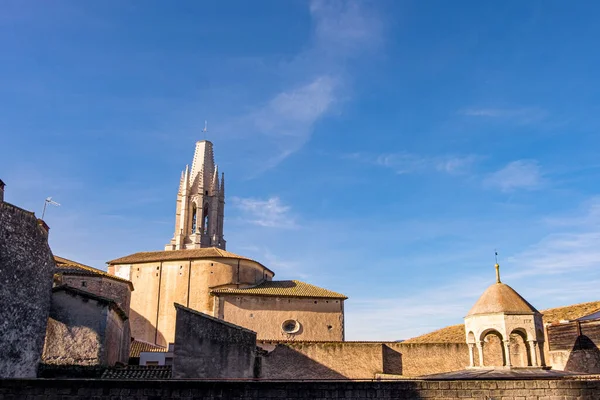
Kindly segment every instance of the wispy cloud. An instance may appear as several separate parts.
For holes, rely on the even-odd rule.
[[[518,160],[509,163],[501,169],[487,176],[484,180],[484,185],[491,188],[495,188],[505,192],[511,192],[517,190],[536,190],[541,188],[545,182],[541,169],[538,162],[534,160]]]
[[[255,225],[271,228],[284,228],[288,229],[296,227],[295,220],[290,211],[290,206],[284,205],[278,197],[272,197],[266,200],[251,198],[246,198],[232,197],[231,199],[233,206],[241,210],[244,214],[242,218],[246,221]]]
[[[394,171],[398,174],[406,174],[436,172],[452,174],[462,174],[468,172],[473,165],[480,157],[473,155],[442,155],[432,156],[422,155],[406,152],[397,152],[374,155],[359,153],[353,153],[342,155],[342,158],[372,164],[390,169]]]
[[[523,276],[539,274],[556,274],[569,273],[588,269],[597,269],[600,264],[600,248],[598,244],[600,240],[600,199],[596,198],[589,202],[584,213],[579,215],[561,218],[550,218],[545,220],[548,229],[559,229],[549,234],[537,243],[531,246],[526,250],[510,258],[511,264],[526,265],[528,269],[517,272],[514,276]]]
[[[266,106],[252,114],[250,118],[253,124],[258,131],[272,140],[275,148],[275,154],[262,167],[266,169],[276,165],[288,156],[303,146],[309,138],[312,132],[314,123],[326,113],[337,100],[335,91],[337,83],[334,78],[327,76],[319,76],[308,83],[277,94]]]
[[[548,112],[542,108],[534,107],[525,107],[521,108],[468,108],[460,111],[460,114],[471,117],[490,118],[509,120],[524,124],[537,122],[546,119],[548,116]]]
[[[333,111],[335,106],[345,100],[350,84],[347,61],[375,48],[380,41],[382,24],[372,10],[355,1],[314,1],[310,2],[310,12],[313,22],[313,35],[309,46],[284,67],[287,76],[292,78],[276,94],[261,107],[242,118],[244,126],[251,126],[254,131],[263,137],[262,148],[270,153],[266,160],[261,160],[261,171],[273,167],[304,146],[311,136],[316,122]]]
[[[448,324],[457,324],[463,322],[463,318],[489,283],[489,279],[472,277],[441,286],[432,287],[416,293],[392,298],[374,299],[356,299],[348,307],[352,315],[347,318],[349,330],[354,334],[352,340],[393,340],[406,339],[441,328]],[[391,314],[395,318],[388,318]],[[376,331],[372,330],[376,326]]]

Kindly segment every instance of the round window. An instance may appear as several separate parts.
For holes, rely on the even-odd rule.
[[[298,321],[294,320],[290,319],[292,320],[287,320],[283,322],[282,326],[282,330],[284,333],[291,334],[297,333],[300,329],[300,324]]]

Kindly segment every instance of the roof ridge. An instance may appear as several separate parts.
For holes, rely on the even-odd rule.
[[[166,346],[162,346],[158,344],[142,340],[134,338],[133,341],[136,342],[142,343],[157,347],[166,348],[164,349],[168,348]]]
[[[239,294],[263,296],[299,297],[320,298],[332,298],[347,299],[348,297],[340,293],[311,284],[296,280],[268,280],[254,286],[243,288],[224,288],[210,290],[214,294]],[[291,282],[294,285],[284,285]]]

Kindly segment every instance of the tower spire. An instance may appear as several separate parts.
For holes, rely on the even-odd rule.
[[[214,161],[213,144],[207,140],[201,140],[196,143],[192,164],[187,166],[183,172],[177,199],[175,232],[172,240],[165,246],[165,250],[173,250],[194,249],[214,246],[226,250],[226,243],[223,237],[224,203],[224,197],[219,182],[219,171]]]

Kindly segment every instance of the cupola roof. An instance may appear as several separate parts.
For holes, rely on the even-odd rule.
[[[482,314],[500,313],[513,314],[534,314],[540,312],[529,303],[510,286],[500,282],[496,282],[487,288],[474,305],[466,316]]]

